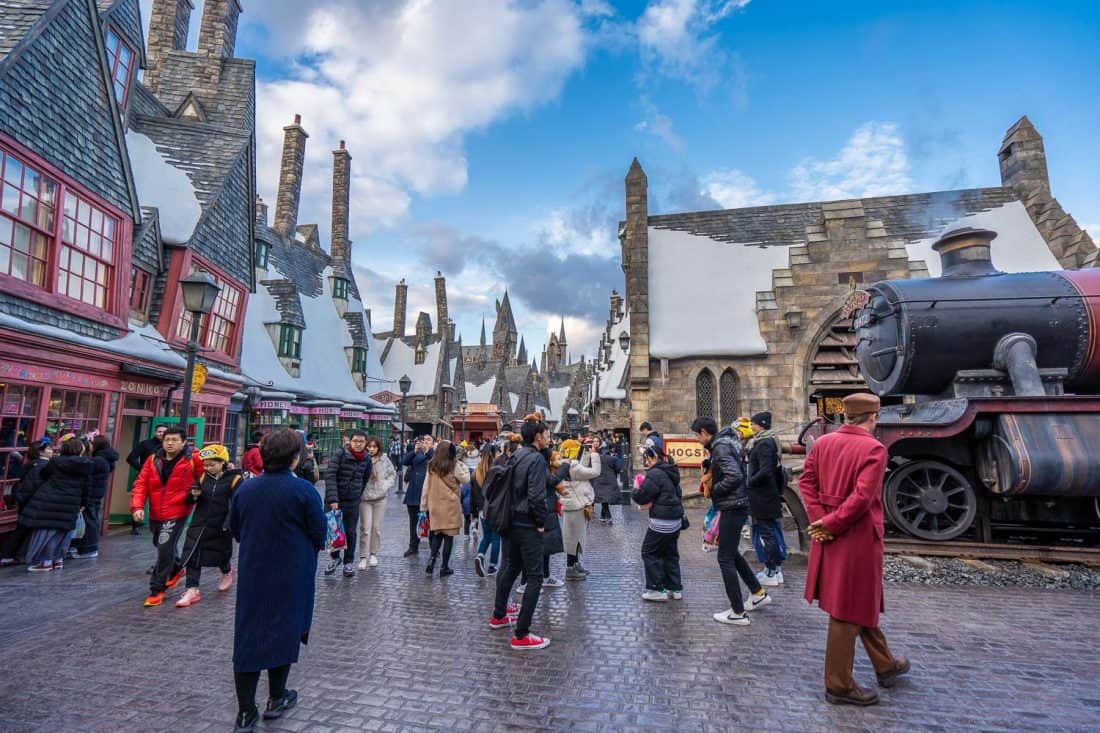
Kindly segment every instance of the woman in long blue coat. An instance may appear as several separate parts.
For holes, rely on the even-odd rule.
[[[307,642],[312,620],[318,552],[325,544],[326,522],[319,494],[313,485],[292,473],[304,449],[299,434],[285,429],[267,435],[259,445],[265,472],[241,485],[232,498],[229,529],[239,543],[237,600],[235,620],[234,669],[239,708],[236,733],[254,732],[259,715],[254,698],[261,670],[268,669],[269,699],[263,715],[264,719],[278,718],[297,702],[297,692],[285,688],[291,665],[298,661],[300,645]]]

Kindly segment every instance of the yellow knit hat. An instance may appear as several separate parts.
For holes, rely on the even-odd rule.
[[[573,460],[577,458],[580,452],[581,444],[576,440],[570,439],[563,442],[560,447],[562,455],[568,460]]]
[[[225,446],[220,444],[213,444],[203,447],[199,454],[201,460],[218,460],[227,463],[229,462],[229,455]]]

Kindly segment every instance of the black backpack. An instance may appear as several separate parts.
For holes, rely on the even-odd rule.
[[[494,466],[486,476],[484,488],[485,502],[484,516],[490,530],[498,534],[505,533],[510,529],[512,520],[513,495],[512,486],[515,473],[516,459],[514,455],[504,466]]]

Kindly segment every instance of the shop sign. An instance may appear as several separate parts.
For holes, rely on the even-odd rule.
[[[342,418],[351,419],[361,419],[361,413],[356,411],[348,410],[340,410],[338,415]]]
[[[115,380],[65,369],[56,369],[15,364],[10,362],[0,361],[0,378],[31,381],[63,386],[72,386],[90,389],[111,390],[117,389],[119,383]]]
[[[400,401],[401,397],[400,395],[387,390],[386,390],[370,396],[370,399],[383,404],[392,404]]]
[[[289,414],[300,415],[309,415],[309,408],[303,406],[297,405],[291,405],[289,409]]]
[[[202,364],[195,364],[192,381],[192,392],[197,393],[201,392],[206,382],[208,374],[208,370],[206,366]]]
[[[257,406],[257,410],[266,411],[291,411],[291,403],[288,401],[265,400],[260,402]]]
[[[700,467],[706,455],[704,448],[694,437],[686,437],[666,436],[664,439],[665,451],[678,467],[695,468]]]
[[[123,381],[120,385],[122,391],[131,394],[146,396],[160,396],[164,388],[159,385],[149,383],[132,381]]]
[[[341,415],[341,410],[337,407],[313,407],[309,409],[308,415]]]

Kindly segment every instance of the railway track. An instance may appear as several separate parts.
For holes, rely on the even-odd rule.
[[[935,542],[897,538],[885,538],[885,552],[889,554],[1003,560],[1050,563],[1074,563],[1100,568],[1100,548],[1019,544],[978,543],[961,541]]]

